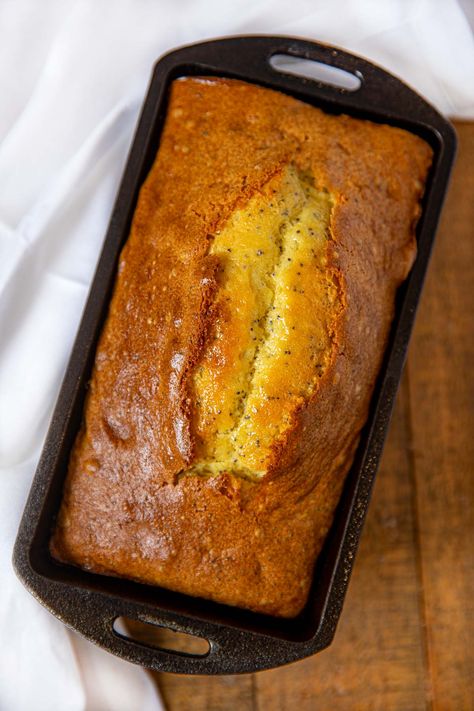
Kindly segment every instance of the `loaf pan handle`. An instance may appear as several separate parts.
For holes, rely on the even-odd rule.
[[[341,111],[355,110],[362,115],[369,113],[373,115],[379,113],[381,118],[420,123],[440,128],[442,133],[453,132],[448,122],[416,92],[390,73],[366,60],[333,46],[303,39],[280,36],[258,36],[242,37],[236,36],[182,47],[162,57],[155,66],[155,74],[162,77],[171,71],[175,76],[200,73],[209,75],[233,77],[247,81],[253,81],[295,94],[300,89],[305,100],[304,94],[321,98],[323,107],[325,100],[333,106],[340,103]],[[291,57],[312,60],[348,72],[362,81],[357,90],[349,90],[320,81],[289,73],[271,66],[270,59],[277,54],[283,54]]]
[[[176,620],[176,616],[169,620],[156,618],[156,613],[151,616],[147,614],[135,614],[134,619],[155,626],[205,639],[208,643],[209,649],[205,654],[196,654],[172,650],[137,640],[113,629],[118,615],[103,617],[100,624],[93,627],[89,623],[87,636],[91,639],[91,631],[93,630],[92,640],[109,651],[128,661],[156,671],[184,674],[202,674],[209,675],[235,673],[236,657],[239,661],[240,670],[245,670],[246,661],[250,672],[253,667],[252,659],[257,650],[257,640],[255,640],[255,653],[251,649],[252,645],[249,635],[243,635],[237,630],[233,630],[229,633],[228,629],[210,624],[206,634],[205,629],[196,630],[184,620],[180,623]],[[124,616],[131,617],[130,613],[124,612]],[[202,621],[200,627],[208,627]]]
[[[161,645],[137,639],[132,632],[127,632],[115,629],[118,617],[108,622],[107,629],[110,639],[107,645],[108,650],[114,647],[116,652],[130,661],[152,668],[186,674],[192,673],[196,664],[200,669],[195,673],[205,673],[209,665],[214,666],[220,650],[219,645],[206,639],[208,646],[208,651],[203,653],[193,653],[173,650]],[[187,635],[197,637],[195,633],[184,629],[173,621],[172,625],[141,617],[137,620],[152,626],[183,633]],[[147,658],[150,653],[153,658]],[[199,639],[205,639],[201,635]]]
[[[419,95],[387,71],[357,56],[348,53],[340,49],[323,44],[282,38],[281,45],[266,58],[266,63],[273,74],[291,76],[293,82],[300,82],[304,85],[312,84],[320,95],[334,101],[341,101],[346,108],[349,104],[354,108],[366,111],[368,106],[375,111],[379,106],[385,113],[389,111],[399,115],[404,114],[413,119],[413,102],[419,110],[421,103],[424,107],[431,109]],[[270,63],[271,57],[281,53],[290,57],[310,60],[348,73],[360,81],[359,88],[348,89],[333,85],[324,81],[291,74],[283,69],[273,67]]]

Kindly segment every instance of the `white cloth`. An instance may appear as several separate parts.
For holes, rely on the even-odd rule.
[[[231,3],[220,0],[78,0],[70,3],[64,0],[4,0],[0,5],[0,568],[1,574],[0,601],[0,708],[11,711],[136,710],[160,709],[160,701],[147,674],[79,639],[41,608],[16,580],[10,562],[13,541],[97,259],[135,123],[153,62],[167,49],[200,39],[229,34],[261,33],[297,35],[339,45],[376,61],[407,81],[447,114],[474,118],[474,43],[466,18],[455,0],[265,0],[243,0]]]

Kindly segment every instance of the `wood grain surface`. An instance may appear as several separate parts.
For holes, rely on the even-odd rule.
[[[474,347],[474,123],[457,123],[459,153],[409,352],[409,356],[343,614],[332,646],[319,655],[283,668],[251,675],[219,677],[189,677],[154,673],[168,711],[275,711],[400,710],[466,711],[474,709],[474,562],[472,544],[474,525],[474,384],[473,377]]]

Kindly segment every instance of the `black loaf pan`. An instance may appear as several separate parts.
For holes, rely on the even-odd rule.
[[[455,135],[451,125],[411,89],[385,71],[360,58],[329,46],[287,37],[254,36],[229,38],[185,47],[164,56],[156,64],[110,222],[103,250],[23,517],[14,550],[14,565],[21,580],[41,603],[67,625],[109,651],[125,659],[159,671],[195,674],[209,674],[251,672],[279,666],[314,654],[331,644],[343,603],[401,373],[414,318],[455,151]],[[170,83],[178,77],[191,75],[232,77],[276,89],[334,114],[343,113],[405,128],[423,137],[434,149],[434,158],[417,233],[419,255],[408,279],[398,292],[396,315],[389,344],[372,401],[370,414],[329,535],[317,563],[310,598],[302,614],[293,620],[280,620],[125,580],[90,573],[53,561],[47,546],[60,503],[70,450],[80,425],[87,384],[91,372],[96,344],[105,318],[115,276],[119,253],[127,238],[139,190],[155,158],[166,111]],[[184,654],[156,648],[132,640],[114,630],[113,623],[119,615],[208,639],[210,647],[206,655]],[[352,92],[275,70],[268,61],[279,53],[309,59],[351,72],[361,80],[360,89]]]

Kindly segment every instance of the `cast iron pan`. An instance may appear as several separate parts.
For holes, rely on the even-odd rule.
[[[57,617],[90,640],[122,658],[156,670],[193,674],[208,674],[248,672],[279,666],[314,654],[331,644],[343,603],[386,432],[455,151],[455,134],[450,124],[411,89],[386,72],[364,60],[332,47],[289,37],[255,36],[230,38],[188,46],[166,55],[156,64],[110,222],[103,249],[21,524],[14,550],[14,564],[19,577],[36,598]],[[306,608],[295,620],[285,621],[185,596],[159,588],[90,573],[55,562],[48,552],[48,542],[61,498],[69,454],[81,420],[84,399],[97,341],[106,313],[120,250],[128,235],[138,191],[156,155],[167,104],[168,88],[174,78],[191,75],[229,76],[279,90],[333,113],[342,113],[402,127],[423,137],[434,149],[434,159],[417,234],[418,256],[411,274],[399,292],[391,339],[372,401],[371,412],[332,527],[316,566],[313,586]],[[119,615],[208,639],[210,647],[206,655],[185,654],[151,647],[133,640],[114,630],[113,623]],[[311,59],[348,71],[361,79],[360,89],[352,92],[275,70],[268,62],[276,53]]]

